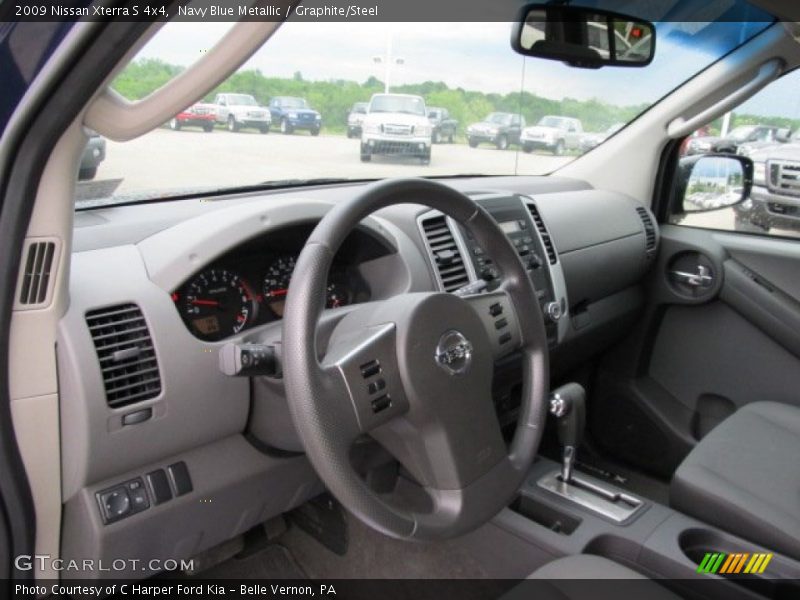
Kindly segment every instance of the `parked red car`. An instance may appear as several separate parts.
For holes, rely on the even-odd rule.
[[[211,105],[198,103],[185,110],[174,117],[169,123],[170,128],[177,131],[184,127],[192,126],[201,127],[207,132],[213,131],[215,120],[215,108]]]

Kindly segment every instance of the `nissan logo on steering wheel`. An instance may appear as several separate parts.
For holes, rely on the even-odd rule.
[[[449,330],[442,335],[437,345],[435,353],[435,359],[438,365],[450,375],[457,375],[465,373],[469,367],[472,359],[472,353],[473,347],[463,334],[455,330]]]

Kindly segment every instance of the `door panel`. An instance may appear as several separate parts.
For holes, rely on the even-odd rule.
[[[760,401],[782,402],[800,407],[800,283],[800,241],[664,225],[661,229],[660,256],[649,278],[647,315],[642,326],[601,362],[590,412],[591,432],[606,449],[624,459],[663,476],[669,476],[692,446],[717,424],[745,404]],[[703,286],[686,285],[674,275],[675,271],[708,274]],[[661,451],[653,451],[656,441]]]

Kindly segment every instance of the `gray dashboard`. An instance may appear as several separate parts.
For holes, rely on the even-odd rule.
[[[195,273],[245,242],[268,237],[297,224],[317,222],[332,205],[357,194],[360,185],[336,185],[87,210],[76,213],[69,310],[60,323],[57,350],[60,374],[65,516],[64,557],[188,557],[304,501],[319,490],[319,483],[305,458],[288,414],[280,382],[226,378],[217,368],[217,354],[224,341],[280,342],[280,320],[263,324],[220,341],[204,341],[192,335],[176,309],[172,294]],[[619,324],[631,322],[643,303],[639,283],[650,265],[658,241],[654,218],[640,202],[618,194],[590,189],[584,182],[552,177],[485,177],[443,180],[477,199],[506,196],[537,208],[545,227],[536,234],[539,243],[544,231],[551,238],[555,259],[544,263],[564,312],[551,346],[553,369],[566,370],[583,356],[598,351],[623,334]],[[430,209],[410,202],[380,211],[362,223],[362,229],[383,243],[388,252],[356,265],[374,300],[405,292],[438,290],[441,281],[419,223]],[[107,372],[108,361],[137,335],[105,321],[100,329],[87,327],[87,313],[113,314],[117,307],[138,307],[154,354],[144,357],[155,383],[141,379],[134,369]],[[132,481],[141,481],[148,490],[148,508],[110,519],[103,505],[108,492]],[[128,534],[138,526],[171,533],[157,536],[158,548],[140,548]],[[156,504],[153,472],[167,475],[171,499]],[[109,405],[108,389],[123,381],[123,398],[136,391],[135,401]],[[173,466],[184,462],[192,481],[189,493],[174,476]],[[321,338],[346,311],[347,307],[327,311]],[[466,247],[456,223],[449,224],[461,253]],[[197,498],[219,498],[219,502],[200,503]]]

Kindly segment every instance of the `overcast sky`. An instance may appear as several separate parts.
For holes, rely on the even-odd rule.
[[[272,38],[242,68],[258,69],[267,76],[290,77],[298,70],[309,80],[347,79],[362,82],[372,75],[384,80],[384,66],[375,64],[374,57],[387,54],[387,40],[391,39],[392,57],[403,59],[403,64],[392,69],[391,81],[395,84],[443,81],[450,86],[485,92],[505,93],[522,89],[549,98],[601,99],[619,105],[653,103],[711,62],[719,51],[719,35],[710,50],[677,42],[695,31],[675,31],[681,24],[668,24],[669,31],[659,28],[656,59],[648,68],[606,68],[598,70],[573,69],[558,62],[523,58],[512,51],[509,44],[511,25],[507,23],[289,23],[283,25]],[[228,31],[232,23],[168,23],[142,50],[139,57],[156,57],[170,63],[188,66]],[[782,82],[747,104],[747,109],[760,114],[799,115],[800,96],[791,82]],[[722,37],[737,39],[739,24],[727,23],[714,25],[724,30]],[[690,23],[684,27],[696,30],[704,24]]]

